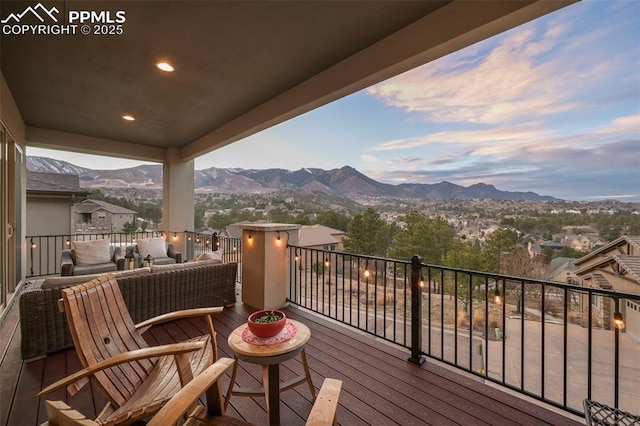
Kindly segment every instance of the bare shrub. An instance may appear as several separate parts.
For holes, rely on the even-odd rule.
[[[501,319],[496,315],[492,313],[490,313],[489,316],[489,328],[493,328],[492,329],[500,327],[501,323]]]
[[[485,318],[484,311],[478,310],[474,310],[473,313],[473,324],[474,328],[479,328],[484,327],[485,322]]]
[[[563,304],[553,299],[547,299],[545,302],[545,312],[554,315],[558,315],[562,313],[563,313],[564,309]]]
[[[584,321],[584,317],[581,312],[577,312],[571,311],[573,312],[568,312],[567,317],[567,321],[574,324],[583,325]]]
[[[469,328],[469,319],[467,315],[463,312],[459,311],[457,314],[457,321],[458,327],[463,328]]]
[[[385,293],[378,293],[376,299],[376,304],[380,306],[385,304],[385,302],[388,304],[393,304],[394,300],[394,296],[392,292],[389,292]]]

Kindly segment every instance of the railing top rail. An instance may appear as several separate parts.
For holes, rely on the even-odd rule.
[[[410,260],[402,260],[373,256],[346,252],[332,251],[314,248],[308,247],[298,246],[289,244],[288,247],[291,248],[323,252],[337,254],[348,256],[364,258],[375,260],[390,262],[405,264],[410,265]]]
[[[141,234],[161,234],[166,231],[137,231],[132,233],[118,232],[108,232],[86,233],[72,233],[58,234],[36,235],[29,235],[25,236],[25,239],[36,238],[67,237],[88,236],[120,235],[125,236],[133,236]]]

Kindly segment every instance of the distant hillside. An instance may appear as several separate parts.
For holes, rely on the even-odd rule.
[[[89,169],[77,166],[67,162],[44,157],[32,156],[27,156],[27,169],[31,171],[52,173],[65,174],[75,174],[80,175],[90,170]]]
[[[552,201],[559,199],[548,196],[541,196],[533,192],[516,192],[502,191],[491,185],[480,183],[467,187],[460,186],[446,181],[434,184],[410,184],[390,185],[373,180],[350,166],[345,166],[338,169],[326,170],[314,168],[305,168],[295,171],[280,169],[238,169],[212,168],[196,171],[194,177],[196,192],[229,193],[259,193],[290,189],[318,191],[328,194],[346,197],[364,196],[403,198],[414,198],[438,200],[465,199]],[[136,167],[116,170],[93,170],[84,168],[62,161],[41,157],[31,157],[27,157],[27,169],[33,171],[43,171],[55,173],[80,174],[80,185],[84,188],[121,188],[162,189],[162,165],[144,165]]]

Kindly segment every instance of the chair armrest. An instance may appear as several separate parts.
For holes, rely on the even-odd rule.
[[[40,391],[36,396],[41,396],[70,385],[76,382],[103,370],[123,363],[127,363],[144,359],[170,355],[177,355],[202,349],[207,342],[202,341],[195,341],[191,342],[186,342],[163,345],[140,349],[122,353],[106,359],[93,365],[83,369],[60,380],[48,386]]]
[[[223,311],[224,307],[209,307],[205,308],[198,308],[176,311],[164,314],[148,319],[137,324],[134,326],[142,333],[143,333],[153,326],[166,322],[184,318],[203,316],[220,313]]]
[[[167,243],[167,256],[172,258],[175,259],[176,263],[182,263],[182,253],[176,251],[173,245],[169,243],[168,245]]]
[[[227,358],[221,358],[194,378],[172,397],[153,417],[147,424],[147,426],[157,426],[172,425],[182,418],[185,412],[191,408],[201,395],[213,387],[213,386],[224,372],[234,365],[234,360]],[[216,415],[223,415],[221,401],[218,401],[218,407],[216,407],[220,412]],[[219,381],[217,388],[219,395]],[[209,411],[213,408],[209,406]]]
[[[118,270],[120,271],[125,269],[125,259],[123,254],[122,253],[121,247],[118,246],[114,248],[114,253],[112,259],[116,264]]]
[[[342,385],[342,381],[334,379],[326,378],[317,396],[306,423],[306,426],[324,426],[337,424],[336,419],[337,406]]]
[[[74,270],[74,265],[73,260],[70,249],[64,249],[61,253],[61,276],[73,276]]]

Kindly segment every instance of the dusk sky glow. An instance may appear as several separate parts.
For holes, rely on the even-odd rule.
[[[256,169],[277,168],[296,170],[304,167],[330,169],[350,165],[373,179],[388,183],[434,183],[446,181],[465,186],[483,182],[507,191],[530,191],[569,200],[616,199],[620,201],[640,201],[640,1],[583,1],[378,84],[197,159],[196,170],[214,167]],[[65,160],[77,165],[99,169],[132,167],[140,162],[29,148],[26,153]]]

